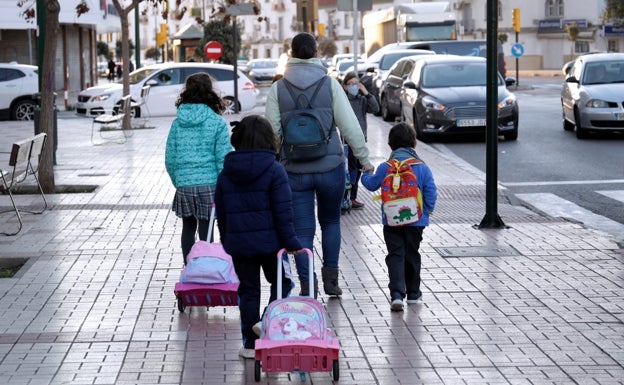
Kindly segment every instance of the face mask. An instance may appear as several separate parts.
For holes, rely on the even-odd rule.
[[[353,85],[349,85],[347,89],[348,93],[354,96],[358,95],[359,91],[359,86],[356,84],[351,84]]]

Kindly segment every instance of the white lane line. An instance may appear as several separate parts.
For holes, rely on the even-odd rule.
[[[587,227],[608,233],[619,239],[624,238],[624,225],[603,216],[596,214],[554,194],[548,193],[531,193],[529,194],[516,194],[517,198],[545,213],[550,216],[555,217],[571,218],[586,225]]]
[[[547,181],[525,182],[511,182],[507,183],[505,182],[501,182],[503,185],[511,187],[514,186],[536,186],[559,185],[580,185],[603,184],[617,184],[624,183],[624,179],[615,179],[613,180],[589,180],[567,181]]]
[[[615,200],[622,202],[624,202],[624,190],[606,190],[602,191],[595,191],[598,193],[608,197]]]

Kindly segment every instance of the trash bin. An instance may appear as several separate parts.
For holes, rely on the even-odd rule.
[[[56,153],[58,145],[58,109],[56,105],[56,98],[57,94],[55,91],[54,95],[53,110],[53,126],[52,130],[53,134],[52,136],[53,148],[53,164],[56,165]],[[42,132],[39,126],[40,115],[41,111],[41,93],[37,93],[33,95],[33,97],[37,104],[34,110],[34,134],[36,135]]]

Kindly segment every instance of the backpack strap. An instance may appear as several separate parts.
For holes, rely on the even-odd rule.
[[[294,91],[293,86],[287,79],[283,78],[281,80],[284,84],[292,99],[297,109],[306,108],[313,108],[312,104],[320,90],[323,85],[328,78],[328,76],[324,76],[312,85],[316,84],[316,87],[309,101],[303,92],[296,96]],[[305,102],[307,102],[307,106],[303,106],[299,103],[302,97],[304,98]]]
[[[294,85],[285,78],[282,78],[278,81],[283,84],[290,95],[295,105],[295,109],[300,109],[305,108],[312,109],[312,103],[323,86],[330,77],[326,75],[320,79],[316,82],[311,85],[310,87],[314,86],[316,83],[316,87],[312,96],[310,100],[308,100],[304,93],[300,93],[298,97],[295,94]],[[334,118],[332,115],[332,120],[327,137],[327,142],[329,143],[331,139],[332,133],[335,127]],[[299,101],[303,97],[307,103],[307,107],[301,107]]]

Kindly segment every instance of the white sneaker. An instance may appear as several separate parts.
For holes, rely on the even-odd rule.
[[[403,306],[404,308],[403,301],[400,299],[395,299],[391,301],[391,310],[394,311],[403,311]]]
[[[252,329],[257,336],[261,336],[262,328],[262,321],[260,321],[253,325]]]
[[[239,351],[239,356],[248,359],[254,359],[255,357],[255,350],[253,349],[247,349],[243,347],[241,347],[241,349]]]

